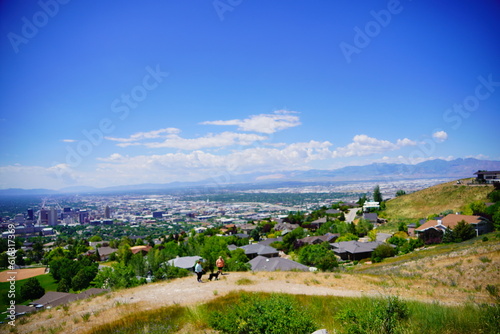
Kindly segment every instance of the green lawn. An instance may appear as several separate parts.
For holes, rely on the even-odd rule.
[[[2,312],[6,309],[9,304],[10,300],[8,297],[8,293],[10,282],[0,282],[0,312]],[[36,276],[43,288],[47,291],[57,291],[57,284],[53,278],[50,274],[45,274],[43,275]],[[27,279],[16,281],[16,296],[20,297],[20,292],[21,286],[25,284],[29,280]],[[21,304],[27,304],[26,302]]]

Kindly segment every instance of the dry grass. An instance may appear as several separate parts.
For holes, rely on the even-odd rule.
[[[428,188],[406,195],[398,197],[387,202],[385,214],[388,218],[396,219],[401,218],[413,218],[415,219],[428,217],[430,215],[439,213],[448,210],[461,211],[464,206],[475,201],[487,201],[487,195],[493,190],[493,186],[489,185],[479,186],[468,186],[463,184],[470,180],[464,180],[461,185],[457,185],[456,181],[445,183]]]

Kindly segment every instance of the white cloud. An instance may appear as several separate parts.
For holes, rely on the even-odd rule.
[[[241,120],[242,119],[225,120],[207,121],[200,123],[207,125],[238,126],[238,129],[242,131],[250,131],[271,134],[281,130],[297,126],[301,124],[298,116],[292,115],[297,112],[282,110],[273,112],[273,114],[267,114],[253,115],[248,118]]]
[[[454,156],[449,156],[445,157],[441,156],[435,156],[423,157],[419,156],[410,158],[406,156],[400,155],[396,157],[391,157],[385,156],[379,159],[374,159],[376,160],[371,159],[364,164],[377,163],[384,163],[405,164],[412,165],[420,163],[427,161],[439,159],[449,161],[456,159]]]
[[[107,183],[123,184],[123,180],[134,180],[134,183],[152,182],[193,181],[207,179],[223,175],[227,182],[235,175],[257,171],[273,172],[286,170],[309,169],[308,163],[329,158],[332,153],[329,149],[332,143],[311,141],[309,142],[292,144],[282,148],[254,147],[241,150],[237,150],[225,155],[219,155],[198,150],[187,153],[171,153],[159,155],[143,155],[131,157],[125,156],[115,153],[106,158],[102,158],[97,170],[92,177],[99,177]]]
[[[150,148],[173,148],[187,150],[196,150],[206,148],[218,148],[236,145],[246,146],[251,145],[255,142],[262,141],[268,139],[267,137],[254,134],[245,134],[229,132],[225,132],[218,134],[209,134],[203,137],[195,138],[191,139],[183,138],[177,135],[172,135],[163,142],[156,142],[144,143],[143,145]]]
[[[447,140],[448,136],[448,134],[444,131],[436,131],[438,132],[434,132],[432,136],[435,140],[437,143],[441,143]]]
[[[472,158],[480,160],[499,160],[497,159],[492,159],[488,156],[483,154],[478,154],[476,155],[470,155],[465,157],[468,158]]]
[[[121,142],[116,145],[120,147],[137,146],[144,146],[150,148],[170,148],[186,150],[197,150],[207,148],[220,148],[237,145],[246,146],[254,144],[255,142],[267,140],[268,137],[255,134],[246,134],[230,132],[225,132],[218,134],[209,134],[205,136],[196,138],[183,138],[176,134],[169,134],[163,137],[167,137],[164,141],[146,142],[137,142],[139,141],[130,142],[128,137],[127,139],[113,138],[113,140]]]
[[[35,166],[27,166],[16,164],[15,165],[0,166],[0,188],[22,188],[29,189],[38,188],[57,189],[76,184],[85,179],[80,179],[75,171],[70,168],[67,164],[57,164],[49,167]]]
[[[135,142],[146,139],[151,139],[162,138],[172,134],[177,134],[181,132],[181,130],[176,128],[166,128],[162,129],[146,132],[139,132],[131,135],[130,137],[126,138],[105,137],[105,139],[118,142],[125,143]]]
[[[71,143],[76,142],[76,140],[72,139],[63,139],[61,140],[62,142]]]
[[[415,141],[413,141],[407,138],[403,138],[405,139],[398,139],[396,143],[397,146],[400,147],[409,146],[413,146],[417,145],[417,142]]]
[[[382,140],[367,136],[367,135],[362,134],[354,136],[353,142],[344,147],[337,148],[333,153],[333,157],[343,157],[362,156],[369,155],[377,153],[382,153],[399,149],[406,146],[412,146],[417,145],[417,143],[407,138],[399,139],[394,143],[386,140]]]

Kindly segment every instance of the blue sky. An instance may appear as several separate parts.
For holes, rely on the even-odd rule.
[[[1,39],[0,48],[0,124],[2,131],[0,157],[0,188],[59,188],[82,185],[99,187],[154,182],[193,181],[221,177],[230,182],[232,175],[255,172],[275,175],[285,170],[329,169],[376,162],[415,163],[437,158],[449,159],[471,157],[500,160],[498,125],[500,121],[500,4],[495,0],[439,2],[424,0],[354,2],[350,1],[266,1],[262,0],[168,1],[114,1],[43,0],[1,2],[0,9]]]

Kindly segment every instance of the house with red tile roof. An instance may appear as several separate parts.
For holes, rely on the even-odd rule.
[[[485,218],[480,216],[468,215],[454,214],[450,214],[440,219],[434,220],[430,220],[415,229],[415,233],[420,237],[427,239],[430,237],[434,239],[442,237],[445,232],[447,228],[453,229],[460,221],[464,221],[472,226],[476,232],[476,235],[479,235],[493,231],[492,230],[492,226],[490,222]]]

